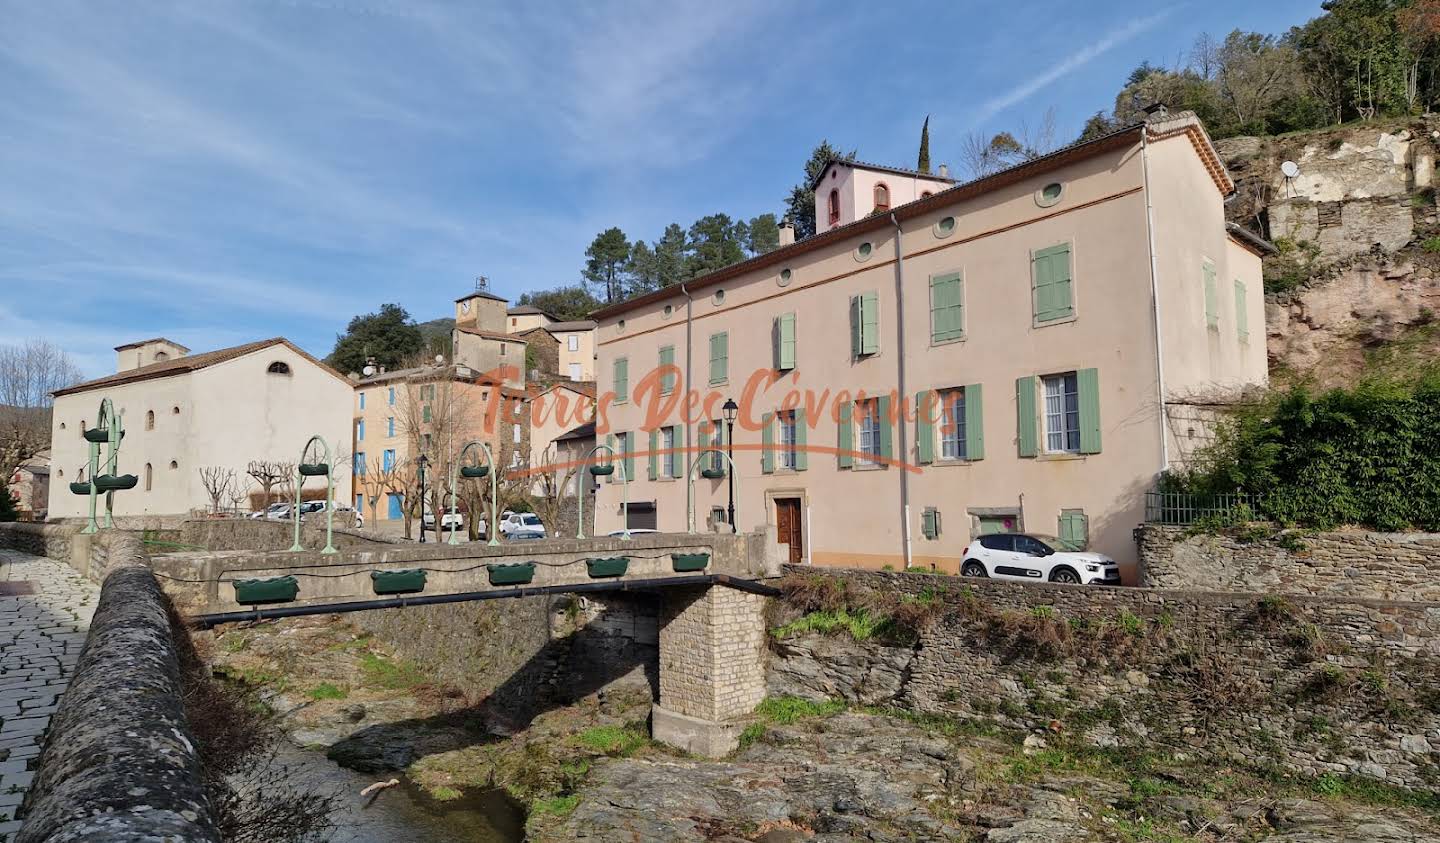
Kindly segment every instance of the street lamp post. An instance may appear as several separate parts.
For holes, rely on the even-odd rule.
[[[733,448],[734,426],[738,413],[739,407],[732,398],[728,398],[722,408],[723,417],[726,424],[727,434],[726,448],[730,470],[728,476],[728,504],[727,517],[733,533],[738,533],[738,529],[735,519],[735,472],[733,458]]]
[[[416,458],[419,487],[419,495],[421,506],[420,522],[421,520],[419,542],[426,543],[424,515],[427,507],[425,489],[425,470],[428,460],[423,453]]]

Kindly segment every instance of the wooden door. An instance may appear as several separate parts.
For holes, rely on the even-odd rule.
[[[778,540],[789,546],[789,563],[800,564],[804,558],[803,537],[803,523],[801,502],[800,498],[775,498]]]

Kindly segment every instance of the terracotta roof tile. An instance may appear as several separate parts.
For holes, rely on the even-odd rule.
[[[331,375],[349,385],[351,381],[283,337],[275,337],[238,346],[175,358],[73,385],[54,392],[56,397],[107,387],[187,373],[239,358],[281,343]]]

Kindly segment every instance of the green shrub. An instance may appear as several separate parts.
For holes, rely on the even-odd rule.
[[[1428,238],[1422,241],[1420,245],[1423,250],[1430,253],[1440,253],[1440,236]]]
[[[348,689],[337,686],[331,683],[321,683],[310,690],[308,694],[312,700],[327,700],[342,699],[348,696]]]
[[[648,734],[642,729],[631,725],[604,725],[590,728],[576,735],[575,740],[578,744],[588,749],[613,757],[627,757],[649,742]]]

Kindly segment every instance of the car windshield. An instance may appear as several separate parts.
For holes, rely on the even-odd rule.
[[[527,515],[522,518],[522,523],[528,526],[538,526],[541,522],[537,515],[530,514],[532,515]]]
[[[1028,535],[1044,544],[1053,551],[1062,552],[1069,552],[1081,550],[1078,546],[1054,536],[1033,534]]]

